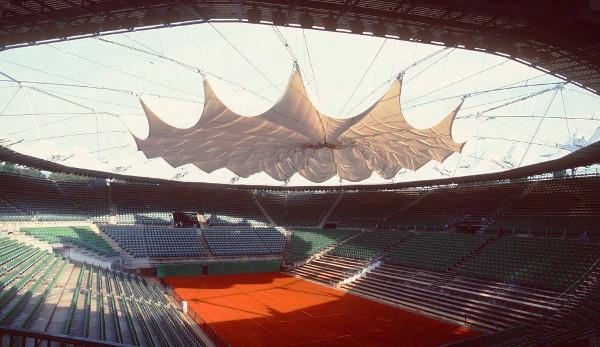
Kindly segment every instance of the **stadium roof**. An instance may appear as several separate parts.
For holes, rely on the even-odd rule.
[[[390,184],[368,185],[356,185],[332,187],[304,187],[300,186],[292,187],[263,186],[253,185],[236,185],[183,182],[118,174],[92,170],[75,168],[19,153],[0,145],[0,161],[4,161],[23,165],[45,171],[65,173],[103,179],[110,179],[121,180],[136,183],[165,184],[190,185],[206,187],[214,187],[238,189],[249,189],[295,191],[311,191],[372,190],[395,189],[424,186],[459,184],[511,179],[516,179],[575,168],[600,164],[600,141],[578,150],[561,158],[508,170],[502,172],[440,179],[406,182]]]
[[[204,108],[198,122],[190,128],[176,128],[164,122],[141,100],[142,105],[149,122],[149,133],[146,139],[136,138],[137,147],[149,158],[161,157],[174,168],[190,163],[209,173],[221,168],[227,168],[237,175],[245,178],[262,171],[278,181],[288,180],[297,173],[313,182],[323,182],[335,176],[353,182],[361,181],[370,177],[374,171],[387,179],[394,177],[401,168],[416,170],[432,160],[442,162],[453,153],[461,153],[464,144],[455,143],[452,138],[452,126],[460,104],[436,125],[430,128],[416,129],[408,123],[402,113],[400,105],[401,78],[397,79],[383,96],[373,105],[357,115],[347,119],[336,119],[325,115],[314,106],[307,93],[299,69],[295,67],[287,88],[280,100],[266,112],[254,117],[241,116],[228,108],[217,96],[207,81],[204,82]]]
[[[600,91],[600,47],[597,34],[600,30],[600,6],[596,0],[554,0],[550,1],[516,0],[485,1],[477,0],[375,1],[365,0],[291,1],[269,0],[226,1],[134,0],[127,1],[91,0],[80,3],[69,1],[37,0],[33,1],[7,1],[0,8],[1,29],[0,34],[2,47],[7,48],[85,37],[214,21],[265,23],[281,26],[297,26],[319,30],[340,31],[410,40],[502,54],[554,75],[595,91]]]
[[[283,180],[286,186],[380,184],[490,173],[551,160],[600,140],[600,96],[508,57],[454,47],[439,47],[419,39],[408,41],[302,29],[291,27],[211,22],[200,24],[62,42],[5,51],[0,61],[3,77],[0,81],[0,143],[18,152],[70,166],[115,173],[191,182],[226,183],[249,185],[281,185]],[[298,114],[280,100],[287,92],[297,96],[309,116],[292,120],[280,115]],[[401,129],[389,129],[391,120],[372,117],[372,112],[381,106],[395,109],[391,112],[403,124]],[[292,63],[301,71],[305,83],[297,83],[302,92],[287,88]],[[216,126],[205,111],[216,107],[227,122]],[[434,129],[450,111],[444,129],[433,136]],[[402,111],[399,101],[398,75],[402,75]],[[384,96],[392,88],[398,88],[392,100]],[[369,132],[357,133],[357,127],[370,126]]]

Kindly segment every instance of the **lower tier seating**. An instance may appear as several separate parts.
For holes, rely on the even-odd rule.
[[[566,315],[566,321],[575,323],[573,327],[578,326],[582,326],[587,327],[596,326],[600,328],[599,321],[600,323],[600,283],[596,282],[595,288],[590,288],[589,294],[584,302],[577,308]]]
[[[467,324],[483,330],[494,331],[536,322],[546,315],[556,311],[561,306],[551,301],[561,293],[544,292],[538,295],[538,291],[533,289],[511,287],[510,289],[502,284],[487,282],[472,282],[467,279],[459,279],[462,290],[453,291],[439,284],[447,282],[445,276],[440,273],[414,269],[388,264],[384,264],[364,276],[350,283],[341,286],[345,289],[360,294],[381,299],[409,308],[447,319],[453,321]]]
[[[392,251],[387,260],[389,263],[406,266],[410,266],[433,271],[446,271],[460,260],[468,255],[484,244],[488,240],[488,236],[478,235],[470,235],[455,233],[435,232],[437,233],[423,232],[415,235],[401,245]]]
[[[283,233],[284,229],[277,227],[278,228],[268,227],[257,227],[253,229],[270,251],[274,254],[282,254],[284,251],[286,241],[285,237]]]
[[[0,238],[0,325],[101,340],[109,342],[145,346],[206,346],[198,331],[168,299],[162,289],[137,276],[87,265],[77,265],[43,250],[28,246],[7,238]]]
[[[590,338],[596,337],[600,336],[600,326],[595,326],[593,327],[585,327],[565,328],[551,329],[553,330],[531,328],[524,334],[521,335],[496,344],[494,346],[503,347],[525,347],[536,346],[553,347],[576,346],[590,346]]]
[[[337,256],[367,260],[371,258],[408,238],[411,235],[407,232],[401,231],[374,231],[372,232],[366,232],[333,249],[330,253]]]
[[[69,244],[70,243],[76,246],[84,248],[101,255],[112,257],[119,256],[106,241],[92,230],[91,228],[83,226],[79,226],[77,227],[48,227],[22,228],[21,231],[25,233],[52,244],[60,243],[65,244]]]
[[[288,263],[292,263],[305,260],[327,247],[328,247],[338,240],[347,238],[355,234],[357,231],[350,231],[335,229],[331,230],[311,229],[298,229],[296,230],[292,230],[291,239],[291,247],[286,256],[286,260]]]
[[[355,259],[333,256],[335,255],[326,254],[307,263],[291,271],[291,273],[300,277],[330,285],[334,285],[347,278],[352,276],[362,270],[369,261],[359,259]]]
[[[219,256],[258,255],[282,254],[285,243],[285,238],[279,230],[274,228],[256,228],[248,226],[238,225],[240,226],[211,226],[202,230],[202,234],[206,240],[213,254]]]
[[[484,235],[439,233],[428,232],[410,235],[381,252],[377,262],[371,257],[360,258],[350,252],[345,256],[339,256],[338,248],[348,249],[347,245],[374,233],[364,233],[349,241],[291,271],[295,275],[345,289],[361,295],[379,299],[408,308],[488,331],[494,331],[526,325],[547,324],[548,319],[561,316],[574,300],[590,292],[591,285],[598,291],[600,280],[591,280],[593,276],[600,277],[600,269],[591,267],[600,259],[600,247],[593,243],[562,239],[528,238],[507,236],[500,238],[490,238]],[[600,320],[600,296],[595,291],[581,307],[566,320],[578,323],[571,327],[586,327]],[[581,284],[577,291],[563,292],[569,284]]]
[[[167,226],[153,226],[149,225],[141,226],[109,226],[107,225],[100,228],[122,248],[134,257],[166,258],[173,257],[201,257],[206,256],[206,252],[200,238],[198,229],[174,228]]]
[[[580,279],[583,274],[600,256],[600,247],[596,244],[574,240],[507,236],[489,243],[477,256],[470,259],[458,269],[459,273],[470,276],[504,282],[551,289],[560,291],[566,289]]]

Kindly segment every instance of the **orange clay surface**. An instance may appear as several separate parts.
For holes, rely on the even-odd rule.
[[[262,347],[281,346],[422,346],[433,346],[467,338],[478,334],[463,327],[456,326],[421,316],[311,282],[280,273],[249,274],[166,278],[167,282],[210,327],[233,347],[258,346]]]

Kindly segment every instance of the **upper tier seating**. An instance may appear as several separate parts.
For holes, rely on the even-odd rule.
[[[130,254],[135,257],[165,258],[176,257],[201,257],[206,256],[206,251],[198,234],[199,229],[175,228],[164,226],[107,226],[101,226],[102,230],[122,248]]]
[[[91,228],[84,226],[79,227],[48,227],[22,228],[21,231],[51,244],[62,243],[62,244],[69,243],[108,257],[119,256],[104,239],[93,231]]]
[[[131,184],[113,183],[111,187],[112,199],[117,207],[117,223],[122,224],[151,224],[164,225],[171,224],[172,212],[178,211],[197,212],[202,212],[208,220],[211,225],[267,225],[267,220],[254,199],[251,191],[243,190],[177,186],[144,184]]]
[[[105,180],[90,180],[85,182],[75,181],[56,181],[56,183],[69,198],[77,203],[94,222],[101,223],[108,223],[110,214],[110,189]]]
[[[188,189],[178,189],[168,186],[145,184],[132,184],[112,183],[111,188],[112,199],[117,207],[117,223],[122,224],[148,224],[167,225],[171,224],[172,212],[177,211],[191,211],[189,212],[201,211],[200,205],[192,191]]]
[[[344,192],[340,201],[329,217],[328,221],[337,221],[341,227],[374,227],[387,217],[413,202],[420,196],[421,192],[417,190],[404,190],[391,192],[386,191],[378,192]]]
[[[347,238],[355,234],[357,232],[337,229],[330,230],[310,229],[298,229],[296,230],[292,230],[291,239],[291,247],[286,256],[286,260],[288,263],[292,263],[305,260],[329,246],[338,240]]]
[[[11,204],[4,200],[0,196],[0,221],[28,221],[32,219],[32,216],[28,214]]]
[[[260,200],[267,213],[279,224],[317,224],[334,204],[335,206],[327,220],[341,225],[421,230],[468,229],[496,231],[502,229],[504,233],[527,233],[537,236],[600,237],[600,203],[596,197],[600,187],[600,177],[585,177],[565,178],[536,181],[489,182],[448,186],[437,188],[431,187],[409,188],[392,191],[298,192],[283,194],[279,191],[256,191],[233,187],[190,185],[177,183],[152,184],[113,182],[109,184],[104,180],[76,181],[53,181],[45,178],[0,173],[0,220],[10,221],[29,220],[84,220],[90,218],[99,223],[107,223],[110,213],[116,213],[118,224],[170,224],[174,211],[201,212],[211,225],[267,225],[268,221],[256,200]]]
[[[408,238],[410,234],[403,231],[374,231],[372,232],[365,232],[334,248],[329,254],[342,257],[369,260],[381,252],[384,251]]]
[[[258,255],[282,254],[285,243],[285,237],[280,232],[273,228],[269,232],[267,228],[256,228],[248,226],[213,226],[208,228],[204,228],[202,232],[213,254],[219,256]]]
[[[322,219],[332,206],[337,198],[338,193],[311,193],[301,192],[283,193],[273,192],[269,194],[258,194],[257,198],[263,207],[268,211],[269,215],[277,225],[296,226],[318,226]]]
[[[197,197],[202,207],[202,211],[209,217],[209,223],[212,225],[219,225],[242,224],[257,226],[263,226],[268,224],[268,220],[264,214],[260,209],[254,198],[253,192],[248,190],[208,188],[200,188],[196,190]]]
[[[528,194],[515,202],[508,211],[497,218],[496,223],[490,228],[497,230],[501,225],[504,231],[522,231],[531,232],[537,235],[561,235],[565,233],[579,236],[582,232],[586,232],[588,236],[595,236],[600,235],[600,200],[597,195],[600,190],[600,177],[577,177],[575,178],[566,178],[535,182]]]
[[[486,242],[487,236],[437,232],[436,233],[426,232],[416,234],[410,238],[400,246],[394,249],[387,259],[387,262],[394,264],[419,268],[432,271],[446,271],[464,257],[468,255]]]
[[[121,343],[129,345],[152,346],[206,346],[197,330],[166,297],[163,290],[138,276],[86,265],[76,265],[42,250],[25,245],[6,238],[0,238],[0,322],[0,326],[29,329],[55,334],[61,334],[106,341],[110,343]]]
[[[429,230],[444,230],[446,226],[455,223],[464,218],[479,219],[492,215],[500,206],[526,187],[528,182],[521,183],[500,183],[473,185],[461,185],[453,187],[434,189],[425,192],[411,205],[387,217],[381,224],[388,225]]]
[[[36,217],[39,220],[53,221],[54,220],[86,220],[85,214],[72,200],[68,199],[65,195],[54,182],[44,178],[38,178],[13,174],[4,173],[0,173],[0,198],[18,209]]]
[[[583,242],[575,240],[520,237],[512,237],[506,236],[490,243],[475,257],[468,260],[459,270],[461,274],[508,283],[513,283],[556,290],[565,290],[579,279],[600,256],[600,246],[596,244]]]

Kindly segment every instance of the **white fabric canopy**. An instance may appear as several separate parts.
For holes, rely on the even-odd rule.
[[[184,129],[172,127],[164,122],[140,99],[149,123],[149,134],[145,140],[134,136],[138,149],[149,158],[161,157],[174,167],[186,164],[192,164],[209,173],[217,169],[226,168],[243,178],[262,171],[277,180],[283,181],[298,173],[312,182],[323,182],[336,175],[348,181],[360,181],[370,177],[373,171],[388,179],[394,177],[401,168],[416,170],[431,160],[442,161],[455,152],[461,152],[464,144],[454,142],[451,135],[452,124],[462,103],[434,127],[423,129],[413,128],[406,121],[400,108],[401,78],[394,82],[387,93],[372,106],[360,114],[348,119],[336,119],[321,114],[309,100],[300,73],[295,69],[285,93],[273,107],[261,115],[250,117],[238,115],[229,109],[216,95],[206,80],[204,84],[205,101],[201,117],[194,126]]]

